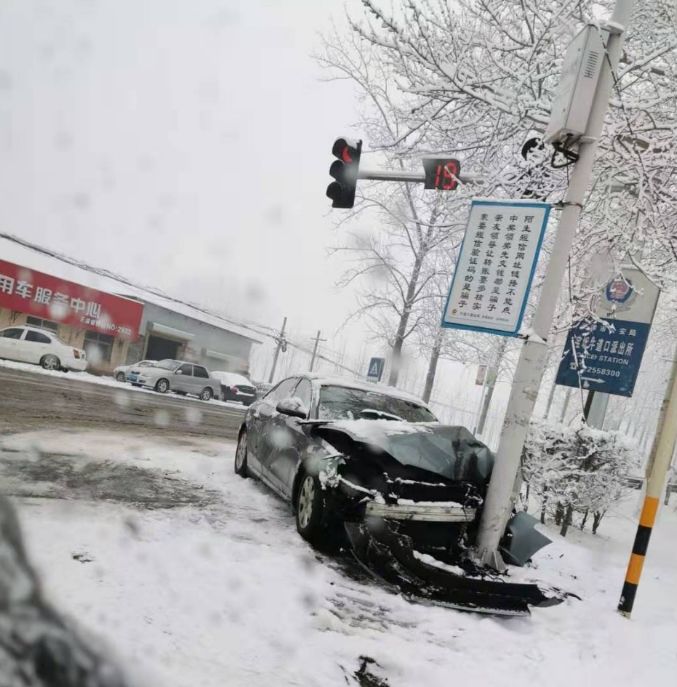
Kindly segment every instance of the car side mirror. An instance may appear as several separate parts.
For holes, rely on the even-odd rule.
[[[302,401],[299,398],[294,397],[290,398],[286,398],[279,401],[276,406],[276,411],[285,415],[301,419],[306,419],[308,415],[308,411]]]
[[[180,375],[184,374],[183,373],[180,369],[176,371],[175,374]]]

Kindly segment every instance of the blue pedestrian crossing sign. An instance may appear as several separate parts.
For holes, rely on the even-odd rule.
[[[382,376],[385,364],[385,359],[380,357],[372,357],[369,364],[367,376],[368,380],[378,382],[380,381]]]

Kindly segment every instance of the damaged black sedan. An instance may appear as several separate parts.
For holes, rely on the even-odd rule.
[[[533,585],[501,585],[498,591],[478,573],[467,553],[474,542],[482,506],[493,464],[493,453],[464,427],[442,425],[421,401],[395,389],[339,379],[303,376],[285,379],[249,408],[239,433],[234,471],[244,477],[254,475],[293,505],[299,534],[319,549],[346,542],[360,563],[397,588],[440,601],[459,601],[453,605],[479,609],[480,604],[520,608],[546,601]],[[506,556],[513,548],[528,556],[548,541],[530,527],[512,526],[506,536]],[[494,598],[496,590],[501,596],[516,594],[520,603]],[[457,590],[449,593],[449,583]]]

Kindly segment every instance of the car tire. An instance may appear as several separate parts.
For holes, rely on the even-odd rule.
[[[126,378],[125,373],[121,372],[116,375],[116,381],[121,382],[125,382],[126,380]]]
[[[326,548],[330,544],[326,522],[326,507],[324,493],[318,479],[305,473],[301,478],[294,505],[295,509],[297,532],[315,548]]]
[[[43,369],[50,370],[61,370],[61,363],[59,359],[56,355],[51,354],[47,354],[41,358],[40,363]]]
[[[204,401],[208,401],[212,400],[213,396],[213,392],[211,388],[207,387],[201,391],[199,396],[200,400]]]
[[[235,473],[244,478],[248,478],[249,474],[247,463],[247,432],[243,429],[239,436],[235,454],[234,467]]]
[[[161,393],[168,393],[170,386],[168,380],[164,378],[160,378],[156,383],[154,388],[156,392]]]

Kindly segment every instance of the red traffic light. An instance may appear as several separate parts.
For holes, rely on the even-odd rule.
[[[329,173],[337,181],[330,183],[325,194],[332,200],[332,207],[348,209],[353,208],[361,154],[362,140],[356,141],[345,138],[339,138],[333,144],[332,153],[337,159],[331,164]]]

